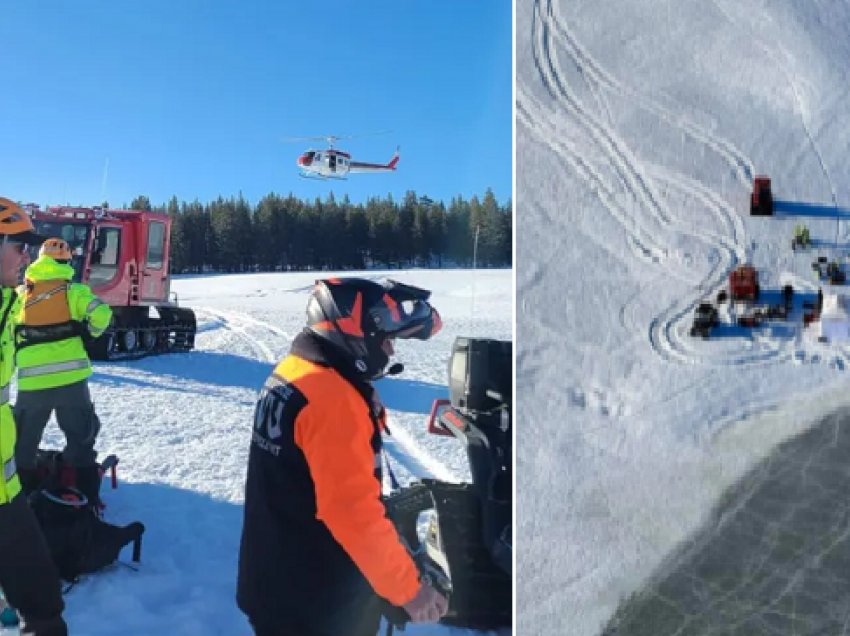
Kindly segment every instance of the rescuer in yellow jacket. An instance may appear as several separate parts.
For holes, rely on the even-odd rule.
[[[45,239],[35,233],[32,223],[26,213],[10,199],[0,198],[0,467],[0,580],[0,584],[7,602],[17,609],[22,618],[22,634],[29,636],[67,636],[67,626],[62,617],[64,606],[58,573],[37,520],[23,495],[15,459],[16,431],[13,413],[9,403],[9,389],[15,368],[14,323],[13,306],[16,302],[16,285],[22,269],[29,261],[27,246],[40,244]]]
[[[16,459],[24,490],[28,490],[34,482],[37,452],[45,428],[53,411],[66,439],[63,460],[74,469],[77,488],[93,503],[98,503],[101,480],[94,447],[100,428],[100,422],[91,399],[88,380],[92,373],[91,365],[82,337],[86,330],[95,339],[109,327],[113,311],[95,295],[87,285],[71,282],[75,272],[69,264],[71,252],[67,242],[52,237],[44,242],[39,252],[39,258],[27,268],[21,298],[16,308],[15,346],[18,371],[18,397],[14,410],[18,436]]]

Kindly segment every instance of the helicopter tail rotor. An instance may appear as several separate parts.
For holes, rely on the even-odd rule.
[[[388,167],[395,170],[400,158],[400,146],[397,146],[396,151],[391,161],[389,162]]]

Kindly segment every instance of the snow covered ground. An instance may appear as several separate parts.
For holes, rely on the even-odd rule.
[[[237,556],[242,520],[243,488],[255,395],[304,323],[307,295],[315,278],[334,276],[334,272],[314,273],[206,276],[178,278],[173,285],[181,304],[196,310],[200,324],[196,350],[190,353],[119,363],[96,363],[91,389],[103,426],[97,447],[103,455],[114,453],[120,458],[116,491],[103,484],[109,520],[116,524],[139,520],[146,524],[140,572],[120,567],[86,579],[66,594],[70,632],[79,635],[248,635],[252,633],[235,603]],[[398,271],[362,273],[367,277],[389,277],[433,290],[432,300],[444,320],[444,330],[430,342],[397,342],[397,359],[405,364],[404,374],[377,383],[388,409],[393,437],[388,439],[388,450],[397,476],[403,483],[425,474],[457,482],[468,477],[463,449],[451,440],[427,435],[426,426],[432,400],[447,396],[447,364],[454,338],[460,334],[513,340],[513,286],[511,270]],[[470,633],[436,625],[408,626],[407,633],[419,636]],[[61,448],[63,437],[52,419],[42,446]],[[129,546],[122,557],[129,562]]]
[[[842,259],[850,253],[850,113],[846,67],[850,58],[850,6],[845,2],[645,0],[537,0],[517,4],[517,267],[518,520],[518,632],[528,634],[598,635],[618,606],[656,570],[668,554],[703,525],[721,494],[781,443],[804,431],[815,418],[846,402],[850,346],[818,343],[801,326],[802,303],[818,291],[810,265],[817,256]],[[776,304],[780,287],[790,282],[799,296],[791,319],[751,330],[725,325],[708,342],[688,336],[695,306],[714,299],[736,265],[748,262],[758,267],[766,301]],[[778,212],[774,218],[750,217],[748,204],[754,175],[770,175]],[[809,226],[815,249],[804,253],[791,251],[792,228],[801,222]]]

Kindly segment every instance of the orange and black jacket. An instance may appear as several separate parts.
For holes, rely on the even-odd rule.
[[[240,607],[254,623],[284,625],[322,634],[322,625],[350,611],[357,614],[359,601],[378,595],[398,607],[411,600],[419,588],[418,571],[401,542],[381,503],[381,431],[385,424],[385,412],[371,384],[357,378],[346,363],[327,342],[305,331],[296,338],[289,356],[279,363],[265,384],[257,402],[249,456],[237,598]]]

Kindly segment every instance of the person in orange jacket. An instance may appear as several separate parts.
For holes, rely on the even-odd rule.
[[[429,291],[389,281],[383,284],[360,278],[318,280],[307,304],[307,325],[263,386],[256,405],[248,462],[243,526],[238,565],[237,602],[257,636],[374,636],[379,630],[383,601],[405,609],[412,622],[437,622],[447,611],[447,599],[421,580],[416,566],[386,515],[382,499],[382,433],[386,424],[386,413],[372,382],[385,375],[395,338],[428,340],[442,328],[440,316],[428,302]]]

